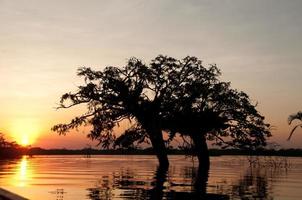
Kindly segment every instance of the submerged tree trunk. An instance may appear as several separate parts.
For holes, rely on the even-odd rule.
[[[169,166],[168,156],[167,155],[167,151],[163,138],[162,133],[160,129],[153,129],[149,131],[149,134],[152,145],[154,152],[156,155],[158,159],[160,167],[164,167],[162,168]]]
[[[168,166],[159,166],[156,171],[154,178],[154,181],[150,184],[154,186],[151,190],[150,200],[151,199],[162,200],[163,198],[164,183],[166,182],[167,178]]]
[[[194,194],[194,199],[208,199],[206,198],[207,192],[207,185],[209,174],[209,169],[206,169],[200,166],[199,167],[197,173],[197,175],[194,179],[194,189],[193,196]]]
[[[199,162],[199,169],[208,170],[210,166],[209,153],[208,147],[207,145],[205,136],[201,134],[195,134],[191,136],[194,144],[194,152],[195,152]]]

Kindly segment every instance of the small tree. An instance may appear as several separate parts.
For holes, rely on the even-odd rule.
[[[15,158],[20,156],[26,152],[24,148],[23,150],[16,142],[9,142],[5,139],[4,134],[3,135],[0,131],[0,158]]]
[[[18,147],[18,145],[14,142],[9,142],[5,139],[4,134],[0,132],[0,150],[6,148]]]
[[[226,146],[235,146],[243,148],[254,148],[265,144],[265,139],[270,136],[269,125],[264,123],[264,117],[259,114],[246,94],[230,88],[230,84],[219,80],[220,72],[215,65],[211,65],[207,68],[203,66],[201,61],[194,57],[187,57],[181,60],[160,55],[151,61],[150,65],[146,65],[136,58],[131,58],[123,68],[107,67],[102,71],[94,71],[89,68],[79,68],[78,76],[84,76],[85,85],[79,87],[77,92],[64,94],[61,99],[60,108],[67,108],[81,104],[87,104],[87,112],[80,116],[76,117],[68,124],[60,124],[53,127],[54,131],[64,134],[69,130],[84,124],[91,124],[93,128],[88,135],[91,139],[97,139],[106,148],[118,145],[127,147],[128,146],[150,140],[156,154],[161,165],[168,165],[167,152],[161,131],[169,132],[171,141],[177,133],[191,137],[194,143],[194,150],[200,162],[206,166],[210,165],[206,139],[215,140],[217,145]],[[125,119],[129,119],[132,126],[117,138],[112,129]]]
[[[0,149],[1,149],[7,146],[7,143],[2,133],[0,131]]]
[[[302,113],[300,110],[298,113],[290,115],[288,119],[289,126],[290,125],[291,125],[292,122],[296,120],[300,120],[302,122]],[[295,126],[294,127],[291,131],[289,136],[287,140],[290,140],[295,130],[299,127],[301,127],[302,129],[302,123],[299,123],[301,124],[298,124]]]

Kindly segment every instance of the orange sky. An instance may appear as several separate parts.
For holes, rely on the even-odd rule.
[[[232,86],[248,93],[254,101],[259,103],[259,110],[274,127],[272,140],[280,143],[284,147],[302,147],[302,130],[298,130],[290,142],[285,141],[290,130],[287,124],[287,116],[302,109],[301,77],[302,49],[302,1],[252,0],[223,1],[179,1],[175,0],[153,1],[134,0],[130,1],[80,1],[0,0],[0,130],[13,140],[47,148],[81,148],[91,142],[85,138],[85,133],[72,133],[64,137],[51,132],[50,129],[55,123],[66,122],[82,110],[57,111],[55,108],[60,96],[66,92],[75,90],[81,82],[76,76],[76,68],[83,66],[89,66],[99,70],[108,65],[123,65],[128,57],[135,56],[148,62],[160,53],[179,58],[189,55],[196,56],[208,63],[216,63],[222,70],[222,80],[232,81]]]

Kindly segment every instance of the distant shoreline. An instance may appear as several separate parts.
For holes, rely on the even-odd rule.
[[[94,155],[155,155],[152,148],[142,149],[130,149],[102,150],[90,148],[78,149],[45,149],[38,147],[33,147],[31,148],[24,148],[20,150],[16,150],[12,151],[12,150],[6,152],[4,151],[0,151],[0,159],[7,159],[20,158],[24,155],[34,156],[35,155],[83,155],[87,157]],[[242,155],[251,156],[255,155],[262,156],[277,156],[298,157],[302,157],[302,149],[282,149],[278,150],[270,149],[263,149],[254,151],[252,150],[225,149],[209,149],[210,156],[236,155]],[[189,150],[169,149],[168,151],[168,155],[192,155]]]
[[[91,155],[155,155],[152,149],[125,149],[109,150],[87,149],[78,149],[74,150],[70,149],[51,149],[35,148],[31,148],[27,151],[27,155],[87,155],[88,157]],[[279,156],[298,157],[302,157],[302,149],[291,149],[269,150],[264,150],[266,149],[254,151],[248,150],[226,149],[209,149],[210,156],[234,155],[248,155],[271,156]],[[171,149],[167,151],[169,155],[188,155],[187,151],[175,149]]]

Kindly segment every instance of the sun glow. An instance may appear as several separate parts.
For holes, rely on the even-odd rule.
[[[31,145],[37,140],[39,132],[40,132],[38,125],[39,127],[39,125],[36,120],[32,119],[24,119],[22,120],[18,120],[11,124],[11,127],[10,132],[13,139],[14,140],[19,144],[23,146],[26,146]]]
[[[24,136],[21,141],[20,144],[23,146],[28,146],[30,144],[29,141],[28,137],[26,136]]]
[[[33,174],[33,170],[28,160],[28,157],[26,156],[22,156],[24,157],[20,160],[18,165],[16,169],[16,173],[14,178],[10,180],[12,181],[12,183],[14,186],[23,187],[27,186],[30,182],[32,178]]]

